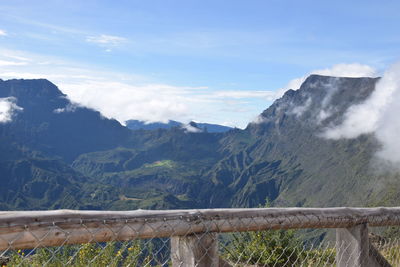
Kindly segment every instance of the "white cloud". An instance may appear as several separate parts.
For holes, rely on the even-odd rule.
[[[7,36],[8,35],[6,31],[1,29],[0,30],[0,36]]]
[[[376,70],[370,66],[357,63],[354,63],[350,64],[337,64],[331,67],[331,68],[312,71],[311,74],[316,74],[329,76],[342,77],[372,77],[376,76]]]
[[[223,98],[243,99],[244,98],[263,98],[271,101],[275,99],[276,97],[276,92],[272,91],[266,91],[236,90],[237,91],[231,90],[226,90],[228,91],[221,90],[223,91],[217,91],[211,95],[212,97]]]
[[[17,67],[22,66],[28,65],[30,62],[32,60],[27,57],[22,56],[18,53],[13,52],[9,50],[0,50],[0,67],[17,66]],[[5,70],[4,68],[3,71]]]
[[[86,66],[80,63],[70,62],[56,58],[18,51],[0,49],[0,60],[8,61],[23,62],[23,64],[9,65],[2,67],[0,71],[0,78],[44,78],[48,79],[57,85],[63,93],[68,94],[69,98],[75,103],[93,108],[100,111],[105,117],[114,118],[123,123],[129,119],[138,119],[151,122],[160,121],[166,122],[170,119],[186,122],[196,120],[212,123],[221,123],[232,117],[236,121],[235,126],[244,127],[252,117],[266,107],[275,98],[274,92],[258,90],[219,90],[211,89],[206,86],[176,86],[168,84],[155,83],[147,77],[133,74],[117,73],[110,71],[100,71],[94,66]],[[57,110],[56,112],[66,111],[68,110]],[[43,62],[47,64],[37,64]]]
[[[378,125],[382,119],[386,120],[383,115],[388,106],[392,105],[394,92],[397,91],[400,83],[400,78],[398,78],[400,73],[400,65],[396,65],[386,71],[380,81],[378,82],[374,91],[368,99],[363,103],[351,106],[346,112],[344,116],[344,120],[342,124],[326,129],[323,135],[324,137],[332,139],[349,138],[355,138],[362,134],[372,133],[378,130]]]
[[[54,112],[55,113],[57,114],[65,112],[75,112],[78,107],[80,107],[80,105],[73,103],[68,103],[66,107],[62,108],[55,109]]]
[[[364,108],[373,108],[373,112],[369,112],[363,117],[358,114],[354,115],[359,117],[359,119],[371,121],[368,126],[375,131],[375,135],[382,145],[382,149],[377,155],[381,158],[396,163],[400,163],[400,145],[398,137],[400,130],[400,123],[399,119],[400,109],[400,62],[386,72],[378,83],[375,91]],[[360,126],[365,123],[358,123],[358,127],[362,127]]]
[[[11,122],[13,117],[16,112],[24,110],[22,108],[16,105],[16,99],[13,97],[8,97],[6,98],[0,98],[0,123],[6,123]]]
[[[185,131],[185,132],[190,133],[198,133],[202,132],[202,129],[200,129],[189,124],[186,124],[181,127],[186,130]]]
[[[265,102],[265,108],[269,102],[277,98],[277,93],[272,91],[254,90],[211,90],[206,87],[181,87],[163,84],[157,84],[145,82],[125,81],[111,74],[101,75],[93,73],[85,75],[82,70],[78,70],[82,77],[71,82],[72,78],[68,79],[56,77],[51,77],[65,94],[66,93],[73,102],[99,110],[104,116],[114,118],[121,122],[131,119],[136,119],[154,122],[159,121],[166,122],[171,119],[182,121],[200,120],[214,123],[218,123],[227,117],[237,117],[246,113],[249,119],[255,114],[261,110],[243,110],[255,101]],[[307,106],[294,111],[299,114],[305,111]],[[243,126],[249,121],[243,120]],[[71,77],[80,75],[74,73]]]
[[[14,61],[4,60],[0,60],[0,67],[9,66],[20,66],[28,64],[26,62]]]
[[[150,84],[137,86],[115,81],[103,81],[88,80],[75,83],[64,82],[59,84],[61,90],[68,95],[71,100],[80,104],[100,111],[107,117],[111,117],[123,122],[130,119],[136,119],[148,121],[160,121],[167,122],[170,118],[182,117],[182,115],[189,112],[188,98],[184,96],[186,89],[162,84]]]
[[[298,117],[300,117],[304,112],[308,110],[312,103],[312,99],[309,97],[304,104],[305,105],[298,105],[293,107],[289,112],[289,114],[293,114],[297,116]]]
[[[229,118],[233,118],[236,122],[235,126],[243,127],[258,113],[269,105],[271,101],[278,97],[276,92],[264,90],[218,90],[209,88],[205,86],[177,86],[169,84],[156,83],[148,77],[133,74],[119,73],[108,71],[100,71],[97,67],[74,62],[70,62],[56,58],[18,51],[0,49],[0,61],[14,62],[18,64],[5,64],[1,67],[0,78],[46,78],[56,84],[75,103],[93,108],[100,111],[105,117],[114,118],[122,123],[129,119],[138,119],[151,122],[160,121],[166,122],[170,119],[186,122],[196,120],[212,123],[220,123],[225,121]],[[111,38],[105,38],[102,42],[106,42]]]
[[[254,118],[253,119],[250,123],[255,124],[259,124],[267,122],[267,119],[265,117],[260,114],[258,115]]]
[[[381,150],[377,152],[377,156],[381,159],[396,164],[397,167],[400,162],[400,144],[398,136],[400,129],[400,121],[398,117],[400,113],[400,63],[394,65],[386,71],[382,77],[377,83],[375,89],[369,98],[365,102],[350,107],[346,112],[344,116],[344,120],[342,124],[328,128],[322,135],[327,138],[334,139],[348,138],[347,139],[355,138],[363,134],[370,134],[374,133],[381,146]]]
[[[94,36],[88,36],[86,39],[87,42],[94,43],[101,45],[107,45],[116,46],[126,41],[127,41],[127,39],[123,37],[110,35],[100,34],[102,35]]]

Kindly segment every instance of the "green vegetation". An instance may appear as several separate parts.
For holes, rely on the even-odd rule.
[[[149,164],[146,164],[142,167],[147,168],[158,168],[162,167],[167,168],[172,168],[176,167],[176,164],[171,160],[160,160],[162,161],[157,161],[153,163]]]
[[[356,139],[328,140],[321,137],[321,132],[328,126],[339,123],[350,106],[366,99],[374,89],[376,79],[364,78],[357,79],[343,78],[335,80],[336,90],[331,90],[330,77],[313,75],[306,80],[301,89],[287,92],[260,115],[260,123],[252,123],[244,130],[236,129],[223,133],[188,133],[179,127],[164,129],[131,131],[114,120],[102,118],[100,113],[80,106],[70,112],[53,112],[71,104],[55,86],[46,80],[13,80],[0,82],[0,97],[16,97],[24,112],[17,113],[12,122],[0,125],[0,210],[54,209],[63,208],[85,209],[190,208],[239,207],[256,207],[268,198],[277,206],[354,206],[397,205],[400,198],[400,175],[396,173],[378,173],[370,168],[375,153],[379,147],[373,135],[364,135]],[[316,117],[323,110],[333,113],[327,120],[318,121]],[[302,107],[307,103],[311,103],[300,115],[292,111],[297,107]]]
[[[294,230],[267,230],[263,231],[249,232],[231,235],[231,241],[223,248],[224,252],[223,256],[228,262],[245,265],[266,266],[328,266],[333,265],[335,261],[335,248],[309,248],[303,247],[303,243]]]
[[[300,241],[295,238],[294,231],[283,231],[285,230],[275,231],[272,230],[268,231],[246,232],[244,233],[232,235],[232,241],[225,248],[226,252],[225,256],[228,262],[252,264],[258,264],[268,266],[271,264],[275,264],[277,266],[293,265],[299,259],[301,252]]]
[[[113,242],[102,245],[98,244],[88,244],[69,246],[65,246],[57,248],[41,248],[34,251],[25,251],[19,250],[12,253],[9,257],[9,261],[6,266],[39,267],[45,265],[51,267],[72,266],[76,267],[97,266],[126,267],[124,266],[164,266],[163,263],[168,261],[168,257],[163,256],[160,250],[156,251],[152,242],[145,243],[144,241],[137,240],[132,242],[117,243]]]

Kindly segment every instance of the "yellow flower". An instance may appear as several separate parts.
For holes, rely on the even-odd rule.
[[[128,250],[131,251],[133,250],[133,247],[129,247]]]
[[[21,251],[20,248],[17,252],[18,254],[22,252]]]

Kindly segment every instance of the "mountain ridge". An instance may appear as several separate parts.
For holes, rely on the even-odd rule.
[[[298,90],[289,90],[260,114],[257,122],[249,123],[244,130],[236,129],[218,133],[204,131],[193,133],[180,127],[161,128],[150,130],[129,130],[114,120],[106,119],[97,111],[73,105],[56,86],[45,80],[21,80],[10,82],[0,81],[0,97],[15,97],[17,105],[24,109],[8,123],[0,124],[0,176],[4,187],[3,198],[0,202],[2,209],[36,209],[69,207],[87,209],[186,208],[255,207],[268,201],[277,206],[385,205],[397,202],[400,198],[396,190],[400,185],[399,174],[377,174],[370,171],[371,160],[379,145],[373,135],[363,135],[355,139],[331,140],[324,137],[324,131],[342,122],[345,113],[352,105],[364,102],[372,93],[379,78],[343,78],[315,75],[310,75]],[[37,88],[39,95],[31,94]],[[64,198],[76,200],[66,202]],[[61,192],[60,185],[65,185]]]
[[[172,120],[170,120],[166,123],[158,122],[149,122],[137,120],[130,120],[126,121],[126,127],[132,130],[150,130],[165,129],[169,129],[175,127],[181,127],[181,128],[191,124],[191,123],[195,123],[197,128],[202,131],[204,131],[212,133],[220,133],[228,131],[232,129],[231,127],[226,126],[217,124],[205,123],[194,122],[190,122],[187,124],[180,122]]]

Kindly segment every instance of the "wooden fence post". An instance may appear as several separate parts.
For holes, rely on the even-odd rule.
[[[218,240],[218,234],[214,233],[203,233],[201,234],[196,234],[184,236],[177,236],[171,237],[171,258],[173,267],[183,266],[188,267],[219,267]]]
[[[366,223],[360,224],[350,228],[340,228],[336,229],[336,261],[338,267],[375,267],[388,266],[384,264],[388,262],[379,262],[377,256],[378,255],[371,255],[371,250],[369,242],[368,232],[368,228]]]

